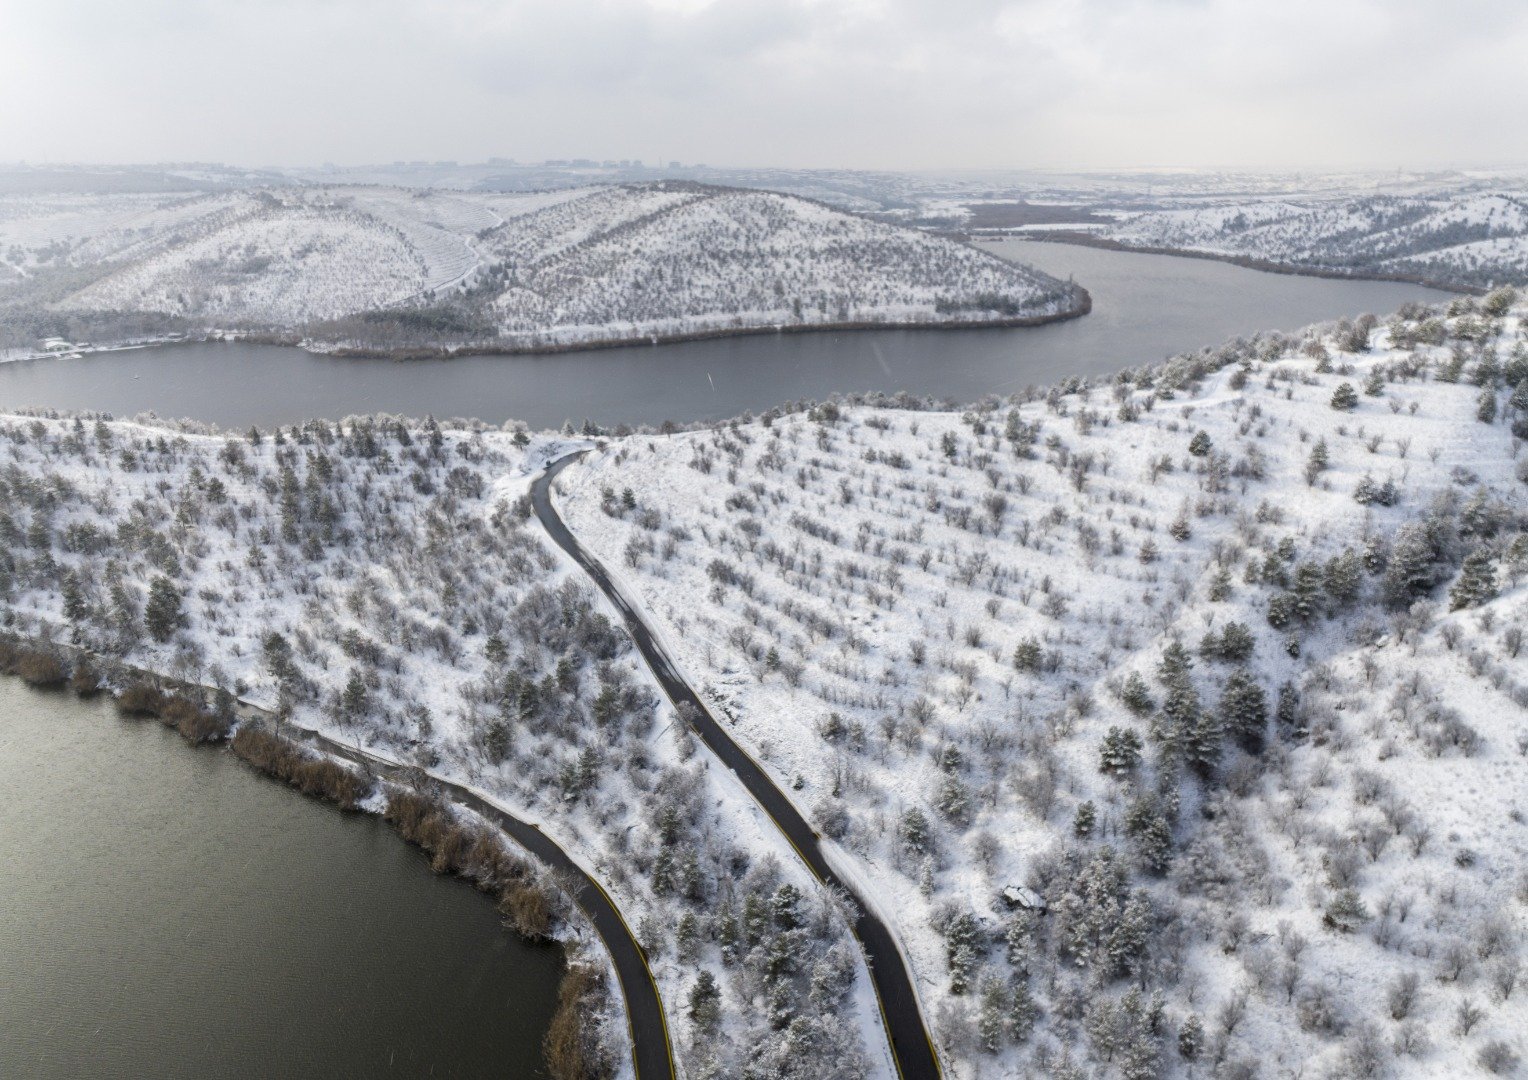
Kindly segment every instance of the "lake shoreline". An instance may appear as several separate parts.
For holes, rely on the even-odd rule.
[[[927,331],[1005,329],[1038,327],[1081,318],[1092,311],[1092,296],[1084,286],[1073,284],[1075,304],[1054,314],[973,319],[939,319],[908,321],[857,320],[838,322],[736,326],[662,334],[645,334],[526,345],[480,342],[468,344],[427,344],[386,348],[315,341],[295,331],[215,331],[155,339],[138,338],[64,349],[24,353],[0,358],[0,363],[76,358],[84,355],[217,342],[294,347],[313,355],[347,359],[405,361],[500,356],[552,356],[577,352],[631,349],[744,337],[872,331]]]
[[[384,780],[375,767],[384,760],[348,747],[315,730],[284,721],[265,708],[235,697],[230,718],[218,718],[206,702],[218,689],[107,658],[73,645],[7,633],[0,637],[0,672],[36,692],[66,694],[86,700],[106,692],[123,718],[155,718],[194,748],[224,749],[251,770],[345,814],[368,812],[362,804],[329,776],[309,786],[239,749],[236,734],[252,724],[291,753],[309,753],[331,773],[350,772],[342,761],[361,768],[369,797]],[[561,1025],[563,1032],[596,1029],[610,991],[604,985],[612,972],[601,964],[592,973],[586,964],[573,963],[568,943],[549,933],[535,933],[506,914],[501,904],[501,925],[529,947],[556,947],[563,952],[563,972],[557,988],[557,1009],[543,1054],[544,1063],[559,1075],[553,1056],[553,1038]],[[501,836],[507,856],[537,867],[544,873],[555,873],[503,828],[488,826]],[[485,895],[485,885],[464,869],[432,859],[429,867],[436,876],[458,878]],[[453,791],[458,786],[414,767],[395,766],[418,789],[421,778]],[[387,812],[378,813],[402,840],[432,856],[430,845],[407,833]],[[127,680],[121,694],[114,693],[107,679]],[[570,895],[566,897],[569,907],[579,906]]]
[[[1225,263],[1254,271],[1292,276],[1335,280],[1384,282],[1415,285],[1470,296],[1484,296],[1490,291],[1482,287],[1425,278],[1416,275],[1349,272],[1333,268],[1309,267],[1224,253],[1156,246],[1131,245],[1087,233],[1064,230],[1048,230],[1018,235],[993,235],[992,240],[1010,240],[1014,239],[1063,244],[1118,252],[1200,259]]]

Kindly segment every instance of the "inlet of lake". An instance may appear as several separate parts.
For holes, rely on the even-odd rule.
[[[1009,240],[986,245],[992,251],[1083,284],[1093,294],[1093,312],[1082,318],[1038,327],[766,334],[538,356],[483,356],[407,361],[347,359],[312,354],[296,348],[213,342],[0,364],[0,408],[27,406],[106,411],[123,418],[148,410],[168,418],[189,417],[237,429],[376,412],[478,418],[496,425],[513,418],[539,429],[589,419],[604,425],[725,418],[803,398],[822,399],[836,392],[899,391],[964,401],[1051,383],[1075,374],[1098,376],[1263,330],[1293,330],[1314,322],[1368,312],[1383,316],[1408,301],[1441,302],[1451,294],[1415,285],[1271,274],[1210,260],[1111,251],[1035,241]]]
[[[529,1076],[537,1074],[561,961],[555,949],[525,947],[502,930],[491,904],[459,883],[432,877],[423,859],[371,817],[340,815],[252,774],[224,753],[189,748],[156,724],[118,719],[109,704],[34,693],[0,679],[0,789],[10,792],[0,838],[0,1076]],[[591,418],[602,424],[724,418],[791,400],[875,390],[971,400],[1079,374],[1100,375],[1241,335],[1449,297],[1414,285],[1273,275],[1218,262],[1005,240],[993,250],[1085,284],[1095,299],[1090,316],[1037,328],[778,334],[531,357],[498,356],[403,362],[332,358],[288,348],[223,343],[189,344],[0,365],[0,409],[29,406],[194,418],[233,428],[375,412],[522,420],[538,428]]]
[[[503,928],[492,904],[464,883],[435,877],[424,858],[372,815],[341,813],[255,773],[225,751],[193,748],[154,720],[121,719],[106,697],[89,702],[0,678],[0,791],[8,791],[0,838],[0,1076],[20,1078],[146,1077],[193,1080],[222,1077],[530,1077],[542,1075],[541,1041],[550,1022],[562,960],[557,947],[526,945]]]

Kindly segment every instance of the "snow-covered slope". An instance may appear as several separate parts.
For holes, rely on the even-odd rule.
[[[198,196],[0,197],[0,303],[76,312],[160,313],[216,325],[309,332],[324,342],[361,345],[478,344],[523,348],[786,325],[951,322],[1050,317],[1076,310],[1082,294],[1068,285],[953,241],[862,219],[793,196],[673,182],[525,194],[475,194],[363,186],[259,190]]]
[[[1099,235],[1129,246],[1198,251],[1315,269],[1410,276],[1444,283],[1483,286],[1528,280],[1528,203],[1521,192],[1425,196],[1372,196],[1311,202],[1281,201],[1218,204],[1134,214]]]
[[[181,426],[50,416],[0,415],[0,611],[5,631],[36,642],[65,641],[140,668],[227,690],[265,708],[289,707],[298,723],[476,788],[545,830],[608,890],[649,956],[685,1076],[736,1076],[750,1062],[768,1076],[806,1080],[863,1080],[893,1076],[872,990],[838,898],[821,889],[729,771],[713,761],[669,707],[608,606],[528,517],[528,484],[547,459],[577,447],[554,438],[382,417],[305,425],[275,434],[224,437]],[[604,1032],[614,1062],[628,1035],[624,1016]],[[703,971],[713,980],[711,995],[695,989]]]
[[[829,837],[900,931],[952,1076],[1467,1076],[1528,1056],[1528,996],[1516,982],[1528,929],[1528,535],[1521,436],[1528,434],[1528,348],[1521,311],[1494,321],[1460,300],[1455,316],[1244,342],[1090,387],[948,414],[842,403],[676,435],[620,439],[562,476],[561,505],[571,528],[623,575],[679,662]],[[1005,886],[1036,889],[1051,911],[1039,920],[1003,901]]]

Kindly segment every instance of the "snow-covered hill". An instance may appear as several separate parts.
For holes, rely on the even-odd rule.
[[[1504,294],[1453,311],[1237,343],[1093,387],[1077,382],[1031,400],[988,401],[963,413],[841,403],[671,436],[620,439],[562,476],[561,508],[571,528],[622,574],[691,679],[708,690],[740,739],[792,790],[900,931],[951,1077],[1466,1076],[1508,1071],[1528,1053],[1528,999],[1518,982],[1528,925],[1528,497],[1528,336]],[[1006,887],[1034,889],[1050,906],[1043,919],[1003,899]]]
[[[1320,270],[1413,277],[1441,283],[1485,287],[1528,280],[1528,199],[1521,191],[1424,196],[1377,196],[1311,201],[1237,202],[1134,214],[1097,234],[1127,246],[1195,251]]]
[[[304,332],[324,343],[369,346],[480,343],[502,348],[528,348],[780,326],[968,322],[1052,317],[1075,310],[1083,298],[1077,289],[954,241],[866,220],[791,195],[662,182],[524,194],[477,194],[378,187],[288,188],[209,194],[0,197],[0,304],[31,311],[154,313],[214,326]]]

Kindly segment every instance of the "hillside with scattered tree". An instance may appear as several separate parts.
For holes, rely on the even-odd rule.
[[[513,351],[778,328],[1041,321],[1080,312],[1087,302],[1082,290],[956,241],[870,220],[791,195],[675,181],[519,194],[419,191],[382,187],[285,187],[205,194],[0,195],[0,310],[7,328],[0,347],[35,348],[48,336],[99,341],[144,334],[230,332],[301,337],[315,348],[386,351],[477,347]]]
[[[1506,1076],[1528,1051],[1521,945],[1528,933],[1528,655],[1521,647],[1528,616],[1528,345],[1521,311],[1505,291],[1478,302],[1242,340],[1093,385],[1084,380],[959,411],[878,399],[824,403],[675,435],[618,439],[559,479],[564,514],[654,620],[679,664],[829,837],[899,929],[951,1076]]]

